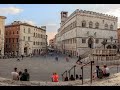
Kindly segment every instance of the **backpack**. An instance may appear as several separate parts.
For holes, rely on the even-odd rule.
[[[101,79],[102,79],[103,75],[103,73],[102,69],[98,69],[98,78]]]

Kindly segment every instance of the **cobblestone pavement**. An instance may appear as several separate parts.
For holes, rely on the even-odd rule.
[[[53,72],[57,72],[59,74],[60,78],[61,81],[61,75],[65,70],[69,70],[73,65],[75,65],[76,60],[77,62],[77,58],[70,58],[70,60],[71,61],[67,62],[66,63],[65,56],[58,56],[59,58],[58,62],[56,61],[55,60],[55,56],[46,56],[48,57],[41,56],[37,56],[39,57],[35,57],[29,58],[31,57],[26,57],[22,60],[18,61],[17,60],[16,58],[6,59],[0,59],[0,77],[11,79],[11,72],[12,72],[14,67],[17,67],[18,69],[18,71],[22,71],[26,68],[27,68],[29,73],[30,73],[30,80],[43,81],[51,81],[51,78],[50,78]],[[90,78],[90,66],[86,66],[85,68],[84,66],[84,78]],[[82,65],[77,65],[76,70],[76,74],[81,74],[81,71],[80,66]],[[116,73],[117,72],[117,68],[115,67],[110,69],[112,73]],[[93,66],[93,70],[95,70],[95,66]],[[71,74],[73,74],[73,70],[72,69]]]

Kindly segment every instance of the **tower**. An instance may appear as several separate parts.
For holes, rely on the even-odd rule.
[[[62,26],[68,16],[68,12],[64,11],[62,11],[61,14],[61,21],[60,25]]]

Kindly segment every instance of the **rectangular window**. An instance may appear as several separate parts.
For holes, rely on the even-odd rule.
[[[34,32],[34,36],[35,38],[35,34]]]
[[[9,34],[11,34],[11,31],[9,31]]]
[[[6,34],[7,36],[7,31]]]
[[[7,49],[7,44],[6,47]]]
[[[6,40],[6,44],[8,42],[7,39],[8,41],[7,37],[5,40]]]
[[[84,37],[82,40],[82,43],[86,43],[86,39]]]
[[[16,38],[17,43],[18,42],[18,38]]]
[[[18,35],[18,30],[17,33]]]
[[[24,29],[24,34],[25,32],[25,27]]]
[[[28,41],[30,41],[30,37],[28,37]]]
[[[14,42],[14,37],[13,39],[13,44]]]
[[[24,41],[25,39],[25,35],[23,39]]]
[[[30,28],[28,28],[28,33],[30,33]]]
[[[35,42],[32,43],[35,45]]]
[[[11,40],[9,37],[9,42],[10,44]]]

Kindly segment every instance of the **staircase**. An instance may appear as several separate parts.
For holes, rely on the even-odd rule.
[[[92,52],[93,49],[89,48],[84,54],[80,55],[82,60],[81,61],[86,63],[91,61],[90,60],[90,59],[87,58]],[[99,48],[104,48],[102,44],[100,47],[96,47],[96,49]]]

